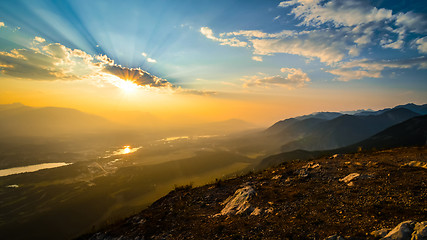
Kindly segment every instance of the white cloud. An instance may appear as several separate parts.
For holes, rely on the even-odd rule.
[[[295,36],[299,34],[298,32],[290,30],[284,30],[280,32],[276,33],[266,33],[259,30],[242,30],[238,31],[225,33],[221,33],[220,35],[221,37],[228,36],[243,36],[249,38],[273,38],[286,37]]]
[[[151,58],[147,58],[147,62],[154,63],[158,62],[156,60]]]
[[[358,56],[360,53],[360,48],[357,47],[357,46],[353,46],[348,50],[348,54],[352,56]]]
[[[263,60],[264,59],[260,56],[254,56],[253,55],[252,60],[262,62]]]
[[[281,2],[278,7],[292,7],[291,13],[297,18],[302,20],[302,25],[319,27],[322,24],[332,24],[336,27],[340,27],[344,26],[353,28],[352,33],[359,33],[359,37],[354,39],[354,43],[358,44],[359,46],[371,43],[374,32],[387,32],[398,35],[396,40],[391,39],[385,34],[381,34],[387,37],[383,38],[380,45],[384,48],[399,49],[403,49],[405,44],[406,32],[427,33],[427,15],[412,12],[392,14],[392,10],[382,8],[378,8],[371,6],[369,1],[357,0],[328,0],[324,1],[318,0],[291,0]],[[365,31],[361,32],[361,28],[365,28]],[[350,55],[355,52],[353,50]]]
[[[418,46],[417,47],[418,51],[422,53],[427,53],[427,37],[423,37],[423,38],[418,39],[415,41]]]
[[[145,57],[147,61],[148,62],[153,63],[157,63],[157,61],[156,60],[149,57],[148,57],[147,53],[143,52],[140,54]]]
[[[289,68],[283,68],[280,70],[288,76],[275,75],[277,76],[269,76],[261,73],[257,75],[251,76],[246,76],[240,80],[244,81],[243,87],[261,87],[268,88],[274,86],[284,87],[289,89],[293,89],[298,88],[305,86],[307,82],[310,82],[310,78],[301,69]]]
[[[409,12],[405,13],[400,13],[396,15],[396,24],[403,27],[408,29],[409,31],[419,33],[427,33],[427,16],[425,15],[412,12]]]
[[[313,58],[317,58],[322,62],[330,64],[340,61],[345,58],[345,54],[350,48],[345,42],[339,40],[340,34],[333,35],[326,31],[314,31],[307,34],[301,35],[295,38],[261,39],[252,39],[251,42],[254,49],[254,53],[260,55],[269,55],[275,53],[284,53],[303,56],[311,59]]]
[[[284,53],[302,56],[311,59],[317,58],[323,63],[332,64],[343,60],[347,55],[356,56],[360,53],[360,46],[367,43],[371,29],[367,28],[361,28],[356,31],[351,31],[354,29],[347,27],[343,27],[339,29],[330,29],[303,31],[298,32],[290,30],[285,30],[275,33],[268,33],[257,30],[243,30],[218,34],[224,42],[231,36],[233,40],[237,36],[245,39],[248,43],[248,47],[252,48],[255,55],[271,55],[279,53]],[[203,28],[203,33],[207,38],[216,40],[217,39],[213,34],[212,30],[208,28]],[[366,33],[366,37],[362,38]]]
[[[355,70],[347,68],[342,68],[340,69],[336,69],[328,70],[326,71],[330,73],[338,76],[337,80],[343,81],[347,81],[359,79],[366,77],[375,78],[380,78],[381,76],[381,72],[379,71]]]
[[[393,34],[397,34],[397,39],[395,40],[384,38],[380,41],[380,45],[384,48],[398,49],[402,49],[404,47],[405,41],[404,43],[404,39],[406,36],[406,32],[405,28],[400,28],[394,29],[390,27],[387,27],[387,30],[391,32]]]
[[[0,52],[0,62],[2,74],[7,75],[11,77],[38,80],[80,80],[87,76],[97,72],[100,68],[99,64],[94,62],[93,57],[79,50],[73,50],[59,44],[47,44],[38,48],[34,47],[33,49],[15,49],[8,52]]]
[[[278,20],[281,16],[279,15],[277,16],[273,19],[274,21]]]
[[[35,43],[36,42],[42,43],[46,41],[45,39],[37,36],[34,38]]]
[[[291,12],[298,18],[302,19],[302,24],[307,25],[320,25],[328,22],[332,23],[336,26],[353,26],[366,23],[384,21],[392,18],[392,10],[388,10],[383,8],[379,9],[366,4],[366,1],[354,0],[345,0],[347,1],[334,0],[326,2],[319,0],[293,0],[289,1],[284,1],[279,4],[279,7],[293,7]]]
[[[397,40],[394,42],[392,41],[386,44],[383,44],[382,47],[387,48],[396,49],[400,49],[402,48],[404,44],[403,40]]]
[[[200,30],[200,32],[207,38],[216,41],[220,42],[221,45],[228,45],[234,47],[243,47],[247,46],[247,43],[239,40],[235,38],[218,38],[214,36],[213,32],[210,28],[206,27],[202,27]]]

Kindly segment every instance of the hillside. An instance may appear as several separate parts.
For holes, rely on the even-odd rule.
[[[84,236],[79,239],[299,239],[323,239],[336,234],[348,239],[379,239],[377,230],[389,231],[402,221],[410,220],[418,222],[426,221],[427,211],[425,204],[427,200],[427,146],[422,147],[402,148],[375,152],[335,155],[306,161],[296,160],[287,162],[277,167],[235,178],[192,189],[190,186],[177,188],[141,212],[94,234]]]
[[[349,151],[359,149],[383,149],[404,146],[421,146],[427,144],[427,115],[423,115],[409,119],[401,123],[394,125],[375,135],[365,140],[355,144],[347,147],[342,150],[344,151]]]

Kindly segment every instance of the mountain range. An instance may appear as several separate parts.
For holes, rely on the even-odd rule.
[[[399,147],[420,146],[427,145],[427,115],[422,115],[411,118],[405,121],[392,126],[362,141],[343,147],[334,149],[313,151],[301,150],[302,149],[285,152],[267,157],[268,158],[263,159],[257,167],[257,169],[262,169],[282,163],[287,161],[296,159],[305,160],[311,159],[323,156],[329,156],[337,154],[350,153],[362,151],[379,150]]]
[[[406,104],[383,110],[366,112],[359,112],[353,115],[333,112],[324,112],[283,120],[276,123],[263,132],[265,135],[270,136],[276,139],[281,143],[280,152],[287,152],[295,150],[309,150],[307,151],[334,149],[339,148],[353,144],[368,138],[376,134],[389,127],[414,117],[427,114],[427,105]]]
[[[12,104],[0,105],[0,131],[3,136],[46,136],[66,134],[85,133],[91,133],[114,128],[114,124],[103,118],[98,116],[86,113],[70,108],[48,107],[43,107],[39,108],[31,107],[18,103]]]

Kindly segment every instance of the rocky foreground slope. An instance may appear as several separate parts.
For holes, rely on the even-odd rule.
[[[427,146],[422,147],[401,148],[377,152],[335,155],[307,161],[298,160],[287,162],[277,167],[200,187],[179,187],[138,214],[96,233],[80,237],[83,239],[342,239],[427,239],[427,182]]]

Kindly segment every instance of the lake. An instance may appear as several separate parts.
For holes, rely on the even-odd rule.
[[[70,163],[61,162],[57,163],[47,163],[32,165],[30,165],[22,167],[17,167],[5,169],[1,169],[0,172],[0,177],[23,173],[39,171],[40,170],[60,167],[72,164]]]

